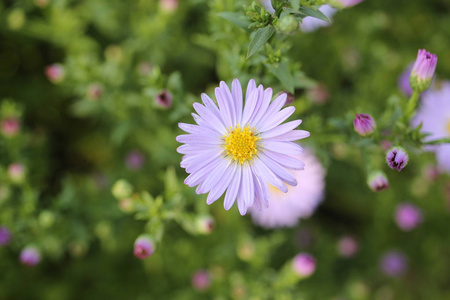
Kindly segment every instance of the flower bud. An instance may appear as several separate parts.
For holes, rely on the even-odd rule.
[[[12,235],[8,228],[3,226],[0,226],[0,246],[4,246],[10,243],[11,239],[12,239]]]
[[[163,90],[157,95],[155,100],[156,100],[157,105],[163,108],[170,108],[172,104],[172,97],[171,93],[166,90]]]
[[[278,93],[276,97],[277,97],[283,94],[286,94],[287,98],[286,96],[286,101],[284,105],[284,106],[288,106],[292,104],[295,99],[295,97],[292,93],[285,91],[281,91],[283,92]]]
[[[293,261],[293,268],[296,274],[297,274],[301,277],[307,277],[313,274],[316,268],[316,262],[315,258],[311,255],[307,253],[301,253],[296,256],[295,257]]]
[[[25,168],[22,164],[18,163],[12,163],[8,168],[8,174],[11,180],[15,183],[22,183],[25,177]]]
[[[193,287],[197,290],[202,291],[203,291],[209,288],[211,283],[209,272],[205,270],[197,270],[192,276],[191,282]]]
[[[400,203],[397,207],[395,214],[395,220],[399,228],[404,231],[410,231],[417,227],[421,223],[423,219],[421,210],[416,206],[410,203]]]
[[[264,7],[265,10],[271,14],[274,14],[275,12],[275,10],[273,6],[272,5],[271,0],[259,0],[260,4]]]
[[[398,251],[390,251],[385,254],[381,259],[380,263],[380,267],[383,273],[388,276],[393,277],[397,277],[403,275],[407,270],[407,260],[405,256],[402,252]]]
[[[133,187],[125,180],[123,179],[119,179],[121,180],[116,181],[112,188],[112,193],[115,198],[119,200],[122,199],[130,197],[133,191]]]
[[[368,184],[371,189],[376,192],[378,192],[389,188],[389,185],[388,180],[384,173],[380,171],[376,171],[372,173],[371,174],[368,179]]]
[[[376,126],[375,122],[370,115],[366,114],[356,114],[353,122],[355,131],[358,132],[361,136],[365,136],[371,134],[374,130]]]
[[[387,153],[386,157],[386,161],[388,165],[391,169],[395,169],[400,172],[407,164],[409,158],[406,152],[403,148],[399,147],[392,147]]]
[[[87,90],[87,97],[92,100],[96,100],[100,99],[103,94],[103,88],[101,84],[97,83],[93,83],[91,84],[90,84]]]
[[[213,218],[210,216],[201,216],[196,219],[196,228],[198,233],[203,234],[210,234],[214,228],[215,227],[215,223]]]
[[[426,90],[430,87],[436,67],[438,58],[435,54],[432,54],[424,49],[420,49],[410,75],[410,85],[413,91],[422,92]]]
[[[160,2],[159,2],[161,10],[165,12],[170,13],[175,12],[173,11],[177,10],[178,6],[179,5],[178,0],[160,0]]]
[[[47,76],[47,77],[52,83],[57,84],[63,81],[65,76],[65,71],[64,67],[60,64],[53,64],[47,67],[46,66],[45,72]]]
[[[125,162],[128,169],[133,170],[137,170],[141,169],[145,162],[145,158],[143,154],[139,151],[136,150],[129,152],[126,157]]]
[[[137,258],[142,259],[144,259],[148,257],[154,253],[155,247],[153,241],[148,237],[144,235],[137,238],[134,245],[134,254]]]
[[[18,119],[13,117],[9,118],[7,118],[2,120],[1,123],[1,131],[4,136],[8,137],[12,137],[16,135],[19,132],[20,128],[20,123]]]
[[[329,92],[327,88],[324,84],[319,84],[307,90],[307,96],[315,103],[319,104],[323,104],[327,102],[329,98]]]
[[[32,246],[28,246],[21,251],[20,255],[20,259],[21,263],[27,266],[34,266],[40,263],[41,259],[41,255],[38,249]]]
[[[299,28],[299,23],[297,19],[292,15],[287,15],[283,17],[277,22],[277,26],[280,31],[287,34],[291,34],[296,32]]]
[[[358,249],[358,243],[354,237],[350,236],[346,236],[341,238],[338,242],[338,251],[341,256],[346,257],[351,257],[357,253]]]

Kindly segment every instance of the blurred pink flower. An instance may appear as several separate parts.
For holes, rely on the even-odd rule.
[[[60,64],[53,64],[45,68],[45,75],[46,73],[48,79],[53,83],[59,83],[63,80],[65,76],[65,72],[64,67]]]
[[[392,277],[398,277],[402,275],[406,272],[408,267],[407,265],[407,261],[406,257],[403,252],[397,251],[389,251],[382,256],[380,263],[380,267],[382,272],[386,275]]]
[[[423,220],[422,212],[418,207],[410,203],[404,203],[398,204],[395,214],[395,218],[396,222],[400,229],[404,231],[410,231],[417,227]]]
[[[338,251],[341,256],[346,257],[350,257],[356,254],[359,248],[357,240],[352,236],[343,236],[338,242]]]
[[[29,247],[24,248],[20,254],[20,259],[21,263],[27,266],[34,266],[40,263],[41,259],[41,255],[38,249],[34,247],[29,246]]]
[[[316,266],[316,262],[315,258],[311,255],[307,253],[301,253],[296,256],[295,257],[293,261],[293,268],[296,274],[300,276],[301,277],[307,277],[311,275],[315,272]]]
[[[4,246],[8,244],[9,244],[10,240],[11,242],[12,235],[10,231],[7,227],[1,226],[0,227],[0,246]]]
[[[145,162],[145,158],[143,154],[139,151],[136,150],[129,152],[126,157],[125,162],[128,169],[132,170],[136,170],[141,169]]]
[[[10,137],[14,136],[19,132],[20,128],[20,124],[19,119],[14,117],[9,117],[11,118],[6,118],[1,121],[1,130],[4,136]]]
[[[205,270],[197,270],[192,276],[191,282],[193,287],[197,290],[202,291],[208,289],[211,283],[209,272]]]
[[[144,259],[148,257],[153,254],[155,249],[154,244],[152,240],[144,236],[140,236],[135,242],[134,247],[134,254],[137,258],[142,259]]]

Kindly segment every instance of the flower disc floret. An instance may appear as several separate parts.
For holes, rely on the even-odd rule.
[[[248,126],[241,129],[239,123],[236,128],[232,129],[229,134],[225,138],[225,145],[226,153],[236,161],[242,164],[246,161],[251,161],[253,156],[258,153],[257,142],[260,138],[257,137],[252,129]]]

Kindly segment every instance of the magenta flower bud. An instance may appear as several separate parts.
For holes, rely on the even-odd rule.
[[[91,83],[93,84],[90,84],[87,90],[87,96],[89,99],[96,100],[100,99],[103,94],[103,88],[101,84],[95,83]]]
[[[395,220],[400,229],[404,231],[410,231],[417,227],[423,220],[422,212],[418,207],[410,203],[400,203],[397,207],[395,214]]]
[[[132,170],[136,170],[141,169],[145,162],[145,158],[143,154],[139,151],[136,150],[129,152],[126,157],[125,162],[128,169]]]
[[[259,0],[260,4],[264,7],[265,10],[271,14],[274,14],[275,12],[275,10],[273,6],[272,5],[271,0]]]
[[[148,257],[154,253],[155,247],[153,241],[149,238],[145,236],[141,236],[135,241],[134,248],[134,254],[136,257],[140,259],[144,259]]]
[[[432,82],[438,59],[436,55],[426,51],[425,49],[419,49],[417,57],[412,69],[410,76],[410,85],[413,91],[422,92],[428,89]]]
[[[211,279],[208,271],[204,270],[197,270],[192,276],[191,282],[193,287],[197,290],[202,291],[203,291],[209,288],[211,284]]]
[[[407,164],[409,158],[406,152],[403,148],[399,147],[392,147],[387,153],[386,157],[386,161],[388,165],[391,169],[395,169],[400,172]]]
[[[406,272],[408,267],[407,265],[407,261],[406,257],[402,252],[398,251],[390,251],[385,254],[381,259],[380,263],[380,267],[383,273],[388,276],[393,277],[397,277],[402,275]]]
[[[215,226],[215,224],[214,219],[210,216],[206,216],[208,215],[204,216],[199,216],[196,220],[196,228],[198,233],[203,234],[210,234],[213,230]]]
[[[342,6],[343,7],[350,7],[358,4],[363,1],[365,0],[337,0]]]
[[[9,118],[7,118],[2,120],[1,123],[1,130],[3,135],[7,137],[11,137],[16,136],[20,129],[20,123],[18,119],[13,117]]]
[[[327,102],[329,98],[329,93],[327,87],[323,84],[319,84],[314,87],[308,90],[307,94],[310,99],[314,102],[318,104],[323,104]]]
[[[408,66],[402,73],[399,77],[398,80],[398,86],[401,92],[406,96],[410,97],[412,93],[412,90],[410,84],[410,75],[413,67],[413,63],[412,63],[408,65]]]
[[[11,239],[12,239],[12,235],[8,228],[4,227],[5,226],[0,226],[0,246],[4,246],[10,243]]]
[[[368,184],[371,189],[376,192],[384,190],[389,188],[389,185],[388,180],[384,173],[380,171],[372,172],[368,179]]]
[[[313,274],[316,268],[316,262],[315,258],[311,255],[307,253],[301,253],[296,256],[295,257],[293,261],[293,268],[295,272],[295,273],[301,277],[307,277]]]
[[[346,257],[351,257],[353,256],[357,253],[359,246],[357,241],[354,237],[350,236],[343,236],[338,242],[338,251],[341,256]]]
[[[53,64],[45,68],[45,73],[47,76],[47,77],[51,82],[56,84],[62,82],[65,76],[65,72],[64,67],[60,64]]]
[[[18,163],[12,163],[8,168],[8,174],[12,181],[16,183],[18,183],[22,182],[25,176],[25,168],[22,164]]]
[[[295,100],[295,96],[293,94],[286,91],[283,91],[279,93],[275,96],[277,97],[283,94],[286,94],[287,97],[284,106],[290,106],[293,102]]]
[[[166,90],[162,90],[156,97],[156,101],[157,105],[163,108],[170,108],[172,104],[172,97],[171,93]]]
[[[161,10],[165,12],[170,13],[175,12],[173,11],[177,10],[178,6],[179,5],[178,0],[160,0],[160,6]]]
[[[361,136],[365,136],[371,134],[374,130],[376,126],[375,122],[370,115],[366,114],[356,114],[353,122],[355,131],[358,132]]]
[[[29,246],[25,248],[24,248],[20,254],[20,259],[21,263],[27,266],[34,266],[40,263],[41,259],[41,255],[38,249],[34,247],[30,246]]]

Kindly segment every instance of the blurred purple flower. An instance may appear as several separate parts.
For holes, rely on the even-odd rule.
[[[293,268],[295,272],[295,273],[301,277],[307,277],[313,274],[316,268],[316,262],[315,258],[311,255],[307,253],[301,253],[294,257],[293,262]]]
[[[422,96],[422,103],[416,115],[412,121],[412,126],[417,127],[422,123],[421,132],[430,134],[423,139],[426,141],[441,139],[450,137],[450,81],[444,81],[439,88],[433,88],[426,92]],[[442,171],[450,172],[450,143],[440,144],[440,145],[429,146],[425,149],[435,152],[438,163],[438,168]]]
[[[10,243],[11,239],[12,239],[12,235],[8,228],[3,226],[0,226],[0,246],[4,246]]]
[[[204,270],[197,270],[192,276],[191,282],[193,287],[197,290],[202,291],[208,289],[211,283],[211,279],[208,271]]]
[[[404,231],[410,231],[417,227],[423,220],[422,212],[418,207],[410,203],[400,203],[397,207],[395,214],[395,218],[396,222],[400,229]]]
[[[144,259],[148,257],[153,254],[155,249],[153,241],[149,238],[144,236],[140,236],[135,242],[134,247],[134,254],[137,258],[142,259]]]
[[[412,90],[410,84],[410,75],[413,67],[413,63],[410,63],[407,67],[398,78],[398,86],[402,93],[406,96],[410,97],[412,93]]]
[[[132,170],[136,170],[141,169],[145,162],[145,158],[143,154],[139,151],[136,150],[129,152],[126,157],[125,162],[128,169]]]
[[[388,165],[391,169],[395,169],[400,172],[407,164],[409,159],[408,155],[403,148],[399,147],[394,147],[388,151],[386,155],[386,161]]]
[[[27,246],[29,247],[24,248],[20,254],[20,259],[21,263],[27,266],[34,266],[40,263],[41,259],[41,255],[38,249],[34,247],[30,246]]]
[[[438,59],[436,55],[429,52],[424,49],[419,49],[417,57],[412,69],[410,77],[410,85],[413,90],[417,90],[418,92],[422,92],[429,88],[431,84],[433,78],[437,63]]]
[[[156,97],[156,101],[157,105],[163,108],[170,108],[172,104],[172,97],[171,93],[166,90],[162,90]]]
[[[354,256],[357,252],[359,247],[357,240],[352,236],[343,236],[338,242],[338,251],[341,256],[346,257],[350,257]]]
[[[321,27],[325,27],[331,25],[328,22],[312,17],[309,16],[304,18],[300,24],[300,29],[304,32],[311,32],[316,30]],[[331,20],[331,17],[335,14],[337,10],[329,5],[323,5],[319,7],[319,10]]]
[[[48,79],[53,83],[59,83],[63,80],[65,76],[65,72],[64,67],[60,64],[53,64],[45,68],[45,75],[46,73]]]
[[[329,98],[329,93],[327,87],[323,84],[319,84],[314,87],[308,90],[307,94],[309,98],[313,101],[318,104],[323,104],[327,102]]]
[[[294,175],[297,182],[297,186],[289,186],[288,190],[285,194],[272,186],[269,186],[269,198],[270,204],[268,208],[262,208],[260,211],[257,206],[252,206],[250,212],[254,223],[266,228],[292,227],[296,225],[300,218],[307,218],[311,216],[316,208],[322,200],[324,195],[325,182],[324,180],[326,172],[319,161],[312,152],[306,149],[303,155],[296,157],[303,161],[305,165],[304,170],[294,170],[289,172]]]
[[[19,119],[14,117],[9,117],[11,118],[6,118],[1,121],[1,130],[4,136],[10,137],[14,136],[19,132],[20,128],[20,124]]]
[[[398,277],[402,275],[406,272],[408,267],[407,265],[407,261],[406,257],[403,252],[397,251],[391,251],[384,254],[381,259],[380,263],[380,267],[383,273],[388,276],[393,277]]]
[[[374,191],[378,192],[389,188],[389,185],[388,180],[384,173],[380,171],[379,171],[371,174],[368,179],[368,184],[370,188]]]
[[[354,128],[354,130],[360,134],[361,136],[365,136],[372,133],[375,129],[376,125],[375,122],[371,116],[367,114],[356,114],[353,122]]]

